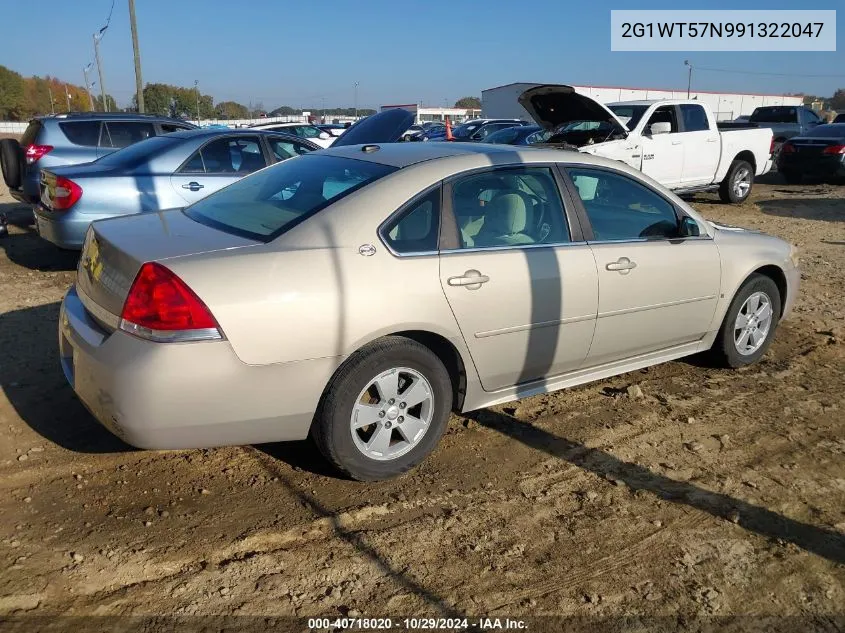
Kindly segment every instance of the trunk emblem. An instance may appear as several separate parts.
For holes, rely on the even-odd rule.
[[[359,247],[359,254],[366,256],[373,256],[376,252],[376,248],[371,244],[364,244]]]

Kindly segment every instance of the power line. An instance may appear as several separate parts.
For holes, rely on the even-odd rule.
[[[115,0],[112,0],[112,2],[108,17],[107,18],[105,26],[102,30],[103,31],[109,27],[115,3]]]
[[[763,75],[772,76],[795,77],[822,78],[845,78],[845,74],[817,74],[795,73],[785,73],[739,70],[704,67],[696,65],[694,70],[699,71],[719,72],[749,75]]]

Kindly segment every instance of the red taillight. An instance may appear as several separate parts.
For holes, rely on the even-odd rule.
[[[199,337],[186,337],[181,339],[173,337],[158,337],[138,330],[141,328],[148,330],[170,332],[179,331],[214,330],[201,338],[220,338],[218,326],[209,309],[186,284],[167,268],[159,264],[147,262],[141,267],[130,289],[121,314],[121,329],[150,338],[162,340],[195,340]]]
[[[781,149],[781,153],[784,154],[789,154],[794,153],[796,152],[796,148],[792,144],[787,142],[782,145]]]
[[[770,142],[770,154],[774,154],[775,150],[775,145],[776,145],[774,137],[773,136]]]
[[[81,187],[69,179],[58,175],[56,178],[55,186],[50,197],[50,204],[53,211],[61,211],[70,209],[80,198],[83,193]]]
[[[25,151],[25,161],[30,165],[36,162],[46,154],[53,150],[53,146],[47,145],[39,145],[31,144],[26,146]]]
[[[830,146],[824,149],[823,154],[845,154],[845,145],[833,145],[835,146]]]

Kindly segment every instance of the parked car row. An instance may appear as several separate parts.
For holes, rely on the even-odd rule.
[[[540,126],[511,121],[469,121],[460,136],[472,142],[398,143],[413,122],[411,112],[391,109],[359,121],[324,149],[304,138],[267,128],[182,130],[150,137],[85,165],[41,167],[36,215],[40,234],[70,248],[82,246],[76,281],[63,300],[59,318],[59,358],[68,382],[91,413],[119,437],[140,448],[168,449],[313,439],[329,462],[354,479],[373,480],[399,475],[421,462],[437,446],[451,411],[464,412],[594,380],[704,351],[728,367],[743,367],[761,358],[795,301],[800,277],[795,249],[778,238],[708,222],[641,168],[579,150],[623,140],[657,154],[658,146],[645,145],[669,111],[685,126],[684,103],[629,105],[628,127],[587,102],[569,103],[569,116],[551,117],[563,107],[560,91],[544,91],[526,101]],[[476,142],[486,126],[497,126],[482,137],[524,127],[547,138],[535,148]],[[749,130],[719,143],[719,153],[758,139],[764,130]]]

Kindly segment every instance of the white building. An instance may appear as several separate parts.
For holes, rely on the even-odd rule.
[[[573,86],[577,93],[586,95],[601,103],[635,100],[678,99],[692,98],[709,104],[718,120],[732,120],[742,115],[750,115],[756,107],[767,105],[800,105],[804,102],[801,96],[725,93],[705,91],[693,91],[688,94],[686,89],[669,90],[648,88],[607,87],[591,86]],[[482,91],[482,116],[489,118],[519,118],[531,122],[530,114],[518,104],[518,96],[529,88],[543,84],[533,83],[512,83]]]
[[[417,104],[397,104],[393,105],[384,105],[380,107],[380,111],[399,108],[408,110],[415,114],[415,123],[420,123],[428,121],[444,121],[447,116],[452,123],[459,123],[465,120],[480,116],[482,110],[474,109],[440,107],[428,107]]]

